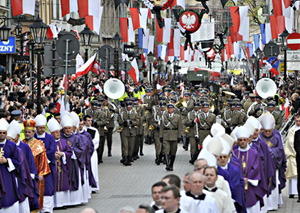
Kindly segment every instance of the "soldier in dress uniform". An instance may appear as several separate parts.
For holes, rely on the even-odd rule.
[[[135,160],[139,158],[138,154],[140,154],[140,156],[143,156],[143,148],[144,130],[144,124],[146,124],[145,110],[144,109],[140,104],[137,97],[136,99],[135,97],[134,102],[134,106],[136,111],[138,115],[139,122],[138,126],[136,139],[135,142],[135,146],[134,150],[133,159]]]
[[[186,133],[190,143],[190,149],[191,159],[189,162],[193,165],[195,160],[196,160],[199,153],[198,143],[199,141],[199,130],[198,125],[199,127],[198,120],[199,120],[198,117],[200,105],[200,102],[194,102],[194,109],[190,112],[188,113],[187,118],[185,122],[185,126],[187,127],[187,131]]]
[[[116,111],[116,107],[112,104],[108,102],[107,103],[108,111],[107,115],[108,123],[106,125],[107,131],[105,133],[106,138],[107,142],[108,153],[108,157],[110,157],[112,156],[111,152],[112,146],[112,138],[114,126],[114,115]]]
[[[174,106],[174,113],[180,115],[181,113],[179,108],[177,106],[176,108],[177,99],[178,101],[177,97],[173,96],[172,95],[169,99],[169,103],[172,103]],[[167,101],[168,103],[168,100]]]
[[[248,116],[254,116],[256,118],[260,117],[266,110],[266,104],[262,102],[262,98],[260,96],[256,96],[256,102],[251,105],[248,110]]]
[[[276,111],[275,109],[276,107],[276,103],[275,101],[271,101],[269,102],[268,102],[267,106],[267,110],[272,114],[275,120],[275,129],[279,130],[282,125],[282,118],[281,113],[280,111]]]
[[[131,109],[133,108],[133,102],[129,101],[126,104],[126,109],[121,111],[119,116],[118,119],[119,124],[122,128],[122,134],[121,134],[123,146],[122,145],[123,149],[124,160],[123,164],[126,166],[131,166],[131,162],[133,162],[132,156],[135,142],[135,138],[137,134],[137,130],[139,123],[139,119],[138,115],[135,110]]]
[[[246,113],[248,113],[248,110],[250,107],[255,101],[255,96],[256,98],[255,94],[251,93],[250,92],[249,97],[245,102],[243,105],[243,107]]]
[[[162,143],[160,140],[159,132],[160,130],[161,123],[162,117],[165,112],[167,104],[165,101],[161,101],[159,105],[160,106],[153,106],[153,118],[151,119],[151,123],[153,126],[153,130],[152,130],[155,142],[155,152],[156,156],[155,163],[159,166],[162,161],[163,156],[162,147],[163,149]]]
[[[167,112],[163,114],[162,118],[162,122],[160,126],[160,139],[163,143],[163,150],[166,162],[166,170],[171,171],[173,171],[173,167],[175,160],[177,149],[177,143],[180,141],[182,129],[182,121],[180,115],[174,113],[174,105],[170,103],[170,104],[167,105]]]
[[[214,113],[209,112],[209,104],[208,102],[204,102],[202,105],[202,111],[198,114],[199,128],[199,146],[202,147],[203,140],[210,134],[210,130],[212,126],[216,121],[216,117]]]
[[[243,106],[241,102],[236,102],[236,108],[235,108],[239,113],[240,111],[240,124],[238,125],[244,125],[247,120],[248,116],[247,115],[242,107]]]
[[[241,102],[243,107],[244,105],[247,101],[247,99],[248,101],[250,97],[249,96],[250,92],[249,91],[245,91],[244,94],[242,101]]]
[[[239,126],[241,122],[240,119],[240,115],[241,113],[235,109],[236,105],[234,102],[231,102],[230,105],[230,109],[225,112],[224,111],[224,116],[222,118],[222,125],[223,125],[225,129],[227,134],[230,134],[233,129],[237,126]]]
[[[143,103],[144,105],[145,103],[146,125],[144,129],[144,133],[145,141],[146,144],[150,144],[152,143],[150,135],[149,128],[150,125],[149,120],[151,119],[152,115],[152,108],[154,104],[155,106],[155,101],[153,95],[152,97],[153,89],[151,88],[146,88],[145,90],[146,94],[143,98],[142,104]]]
[[[192,111],[194,108],[194,101],[191,99],[190,94],[191,96],[190,92],[186,91],[188,92],[184,92],[184,101],[186,101],[187,106],[182,106],[180,107],[182,123],[183,124],[182,127],[183,131],[182,134],[183,144],[183,148],[187,151],[188,149],[189,139],[190,138],[186,136],[186,132],[184,131],[186,128],[185,124],[186,122],[188,113]]]

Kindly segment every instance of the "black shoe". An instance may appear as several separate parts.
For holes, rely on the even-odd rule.
[[[124,163],[125,161],[125,157],[122,157],[121,161],[120,159],[120,163]]]
[[[130,158],[129,157],[125,157],[125,160],[123,164],[125,166],[131,166],[132,165],[130,161]]]
[[[173,166],[175,161],[175,157],[177,156],[172,155],[174,156],[170,156],[170,168],[169,166],[171,172],[172,170],[173,172]]]
[[[140,155],[140,156],[144,156],[143,152],[141,150]]]
[[[108,153],[108,157],[111,157],[112,155],[110,150]]]
[[[300,199],[298,198],[297,202],[300,203]]]
[[[98,163],[98,164],[103,163],[103,160],[100,160]]]
[[[160,165],[160,159],[158,157],[155,159],[155,163],[158,165]]]
[[[171,171],[170,168],[170,162],[169,155],[166,155],[165,153],[164,158],[165,156],[166,165],[166,169],[167,171]]]
[[[289,195],[289,198],[294,198],[294,195]]]

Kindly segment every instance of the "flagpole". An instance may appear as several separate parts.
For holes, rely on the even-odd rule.
[[[88,71],[85,76],[85,93],[88,97],[88,75],[89,71]],[[85,51],[85,64],[88,60],[88,48],[86,48]]]

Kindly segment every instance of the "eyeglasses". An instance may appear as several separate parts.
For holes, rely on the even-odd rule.
[[[8,132],[0,132],[0,134],[6,134]]]
[[[219,156],[220,159],[226,159],[228,157],[226,156]]]

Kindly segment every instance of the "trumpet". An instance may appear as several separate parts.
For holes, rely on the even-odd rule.
[[[190,127],[186,127],[185,129],[185,133],[189,133],[189,131]]]
[[[120,126],[119,125],[116,129],[117,132],[120,133],[122,132],[123,128]]]
[[[152,131],[156,128],[151,124],[149,127],[149,130]]]

